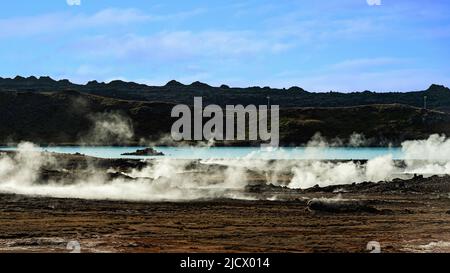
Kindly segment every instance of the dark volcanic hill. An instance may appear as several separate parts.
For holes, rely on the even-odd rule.
[[[51,92],[43,87],[46,91],[0,91],[0,144],[24,141],[30,141],[41,144],[76,144],[82,141],[86,144],[135,144],[142,139],[155,140],[170,133],[171,126],[175,120],[169,116],[174,103],[169,102],[145,101],[125,100],[71,91],[58,90]],[[282,108],[280,112],[280,136],[282,145],[304,145],[317,131],[329,139],[337,138],[346,139],[354,132],[361,133],[374,145],[399,144],[402,140],[424,138],[433,133],[444,133],[450,136],[450,113],[428,110],[400,104],[371,105],[348,107],[300,107]],[[92,138],[100,121],[100,130],[110,127],[115,130],[119,121],[110,117],[120,116],[134,130],[134,135],[126,139],[113,138],[103,139]],[[218,143],[230,145],[249,145],[243,141],[238,143]],[[159,96],[158,100],[166,100]],[[102,122],[106,118],[109,123]]]
[[[56,81],[48,77],[31,77],[25,78],[19,76],[13,79],[6,79],[0,78],[0,91],[24,91],[36,93],[49,92],[55,93],[68,90],[124,100],[153,101],[160,101],[179,104],[193,104],[193,96],[202,96],[205,104],[233,105],[240,104],[266,104],[268,95],[272,103],[284,108],[289,107],[343,107],[376,104],[403,104],[422,108],[424,104],[424,99],[426,95],[428,108],[431,109],[450,112],[450,88],[438,85],[432,85],[426,90],[421,91],[403,92],[377,93],[368,91],[347,93],[330,92],[324,93],[316,93],[308,92],[299,87],[292,87],[288,89],[277,89],[266,87],[235,88],[224,85],[216,88],[200,82],[195,82],[189,85],[185,85],[175,81],[170,81],[164,86],[149,86],[130,82],[114,81],[107,83],[100,83],[96,81],[92,81],[84,85],[73,84],[67,80]]]
[[[10,92],[0,92],[0,143],[6,143],[24,141],[30,141],[42,144],[76,144],[82,141],[88,144],[125,144],[129,141],[136,143],[142,136],[147,139],[156,138],[170,131],[171,118],[169,113],[174,105],[156,102],[144,102],[121,100],[80,93],[75,91],[62,91],[54,93]],[[110,139],[97,139],[91,135],[99,132],[95,132],[96,122],[104,123],[102,127],[113,126],[120,120],[130,125],[136,135],[126,142],[122,139],[115,140],[113,135]],[[113,119],[116,115],[119,119]]]

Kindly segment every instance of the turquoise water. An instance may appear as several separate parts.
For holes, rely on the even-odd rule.
[[[154,147],[155,149],[164,153],[166,157],[178,159],[222,159],[244,158],[267,159],[322,159],[351,160],[349,159],[360,160],[371,159],[379,156],[388,155],[392,155],[393,159],[403,159],[403,154],[401,148],[352,148],[338,147],[316,148],[288,148],[290,147],[283,148],[271,149],[255,147]],[[87,147],[80,146],[76,147],[42,147],[41,150],[45,151],[61,153],[79,153],[91,156],[105,158],[155,158],[153,157],[131,156],[123,156],[120,154],[132,152],[146,147]],[[2,150],[14,150],[17,148],[11,147],[3,147]]]

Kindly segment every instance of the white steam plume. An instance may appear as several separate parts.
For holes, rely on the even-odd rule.
[[[51,154],[38,152],[38,148],[30,143],[21,143],[14,155],[3,154],[0,158],[0,192],[30,195],[36,195],[67,198],[126,200],[155,201],[168,200],[174,201],[181,200],[220,198],[230,198],[249,199],[242,192],[246,184],[238,178],[244,175],[237,170],[227,169],[213,173],[199,173],[187,170],[192,161],[185,161],[165,159],[158,160],[141,170],[133,170],[127,175],[136,178],[132,180],[123,178],[108,180],[105,172],[90,166],[90,175],[81,177],[75,181],[69,183],[65,181],[39,181],[40,170],[44,167],[58,167]]]
[[[442,174],[450,174],[450,140],[443,136],[434,135],[426,140],[408,141],[403,143],[402,147],[405,157],[406,168],[396,167],[391,155],[382,156],[370,160],[365,163],[352,161],[288,160],[268,160],[257,153],[239,159],[205,160],[180,160],[167,158],[155,159],[147,162],[147,166],[142,169],[133,169],[126,173],[131,179],[121,177],[110,179],[104,171],[91,166],[87,170],[88,175],[84,175],[71,182],[63,181],[40,181],[41,169],[61,170],[57,162],[51,154],[38,152],[37,147],[30,143],[20,143],[17,153],[0,154],[0,192],[34,195],[95,199],[156,201],[165,200],[189,200],[205,198],[230,198],[249,199],[244,189],[247,185],[257,181],[264,183],[285,186],[292,188],[307,188],[316,185],[322,186],[355,183],[366,181],[389,181],[405,173]],[[282,152],[281,150],[270,150],[261,154]],[[321,143],[323,149],[327,149],[327,143]],[[313,149],[310,151],[321,153],[320,149]]]
[[[450,139],[443,135],[434,134],[425,140],[421,140],[407,141],[402,144],[402,150],[404,154],[404,158],[407,165],[406,172],[428,175],[439,174],[450,174]]]
[[[81,138],[81,144],[87,144],[106,145],[118,143],[129,143],[132,139],[134,135],[133,125],[130,119],[118,113],[97,113],[91,117],[94,125],[87,135]]]

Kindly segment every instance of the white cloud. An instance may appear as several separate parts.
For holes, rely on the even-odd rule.
[[[275,54],[283,51],[289,49],[291,45],[261,34],[249,31],[202,31],[198,32],[186,31],[174,31],[170,32],[161,32],[150,36],[125,35],[120,37],[100,36],[86,39],[75,45],[74,49],[79,51],[82,54],[87,54],[91,56],[136,60],[160,60],[164,61],[171,60],[186,60],[199,57],[218,58],[229,58],[251,56],[258,53]]]
[[[159,15],[146,14],[136,9],[126,9],[108,8],[92,14],[80,14],[60,13],[46,14],[34,16],[6,18],[7,19],[0,19],[0,38],[5,37],[9,37],[37,35],[48,33],[58,33],[81,29],[93,29],[101,27],[113,27],[119,25],[127,25],[139,23],[160,21],[173,20],[182,20],[201,13],[205,10],[198,9],[171,14]]]
[[[351,59],[345,60],[341,62],[334,64],[330,65],[329,68],[335,70],[346,70],[350,72],[353,70],[358,70],[365,69],[365,70],[373,68],[378,68],[382,66],[389,66],[401,64],[407,61],[403,59],[384,57],[379,57],[377,58],[369,58]]]
[[[357,40],[366,37],[371,37],[385,35],[389,30],[381,17],[376,18],[366,17],[340,18],[318,19],[317,17],[311,18],[305,18],[296,13],[280,18],[274,18],[268,22],[272,26],[269,30],[271,35],[280,39],[289,40],[298,44],[303,44],[317,46],[321,46],[331,44],[338,40]]]

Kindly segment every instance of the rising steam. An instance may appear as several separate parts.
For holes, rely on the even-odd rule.
[[[257,153],[238,159],[180,160],[167,158],[147,160],[142,168],[133,168],[112,179],[105,170],[92,165],[80,171],[80,175],[69,181],[63,179],[43,180],[41,176],[42,170],[57,170],[64,173],[63,165],[54,154],[40,152],[36,146],[30,143],[21,143],[16,153],[0,153],[0,192],[70,198],[126,200],[156,201],[165,200],[184,200],[226,198],[250,199],[245,190],[248,185],[256,182],[284,186],[294,189],[303,189],[318,185],[323,186],[354,183],[366,181],[389,181],[395,178],[414,173],[425,174],[450,174],[450,140],[444,136],[432,135],[426,140],[407,141],[402,144],[405,164],[400,166],[388,155],[372,159],[366,162],[348,161],[292,160],[268,160]],[[325,149],[330,145],[326,142],[314,140],[314,144]],[[282,149],[264,150],[264,154],[282,153]],[[103,123],[104,119],[95,130],[108,133]],[[123,124],[114,118],[108,119],[122,128]],[[129,135],[128,129],[120,130],[125,137]],[[116,174],[120,170],[108,170]],[[321,152],[316,148],[310,152]]]
[[[128,143],[133,139],[134,133],[133,126],[131,120],[124,115],[117,113],[98,113],[91,116],[91,119],[93,123],[93,128],[86,135],[81,138],[81,143],[83,144],[106,145]]]
[[[164,159],[153,162],[140,170],[134,169],[122,177],[109,180],[106,174],[92,166],[88,168],[88,176],[85,171],[77,180],[68,182],[63,180],[51,181],[39,181],[40,173],[43,168],[54,169],[60,167],[52,154],[40,152],[37,146],[30,143],[20,143],[17,152],[12,155],[2,153],[0,161],[0,192],[30,195],[36,195],[67,198],[126,200],[135,200],[146,201],[208,199],[215,198],[230,198],[249,199],[241,192],[245,184],[238,179],[245,175],[231,167],[215,173],[196,173],[187,169],[193,162],[187,161]],[[220,177],[228,177],[225,179],[217,179]]]

